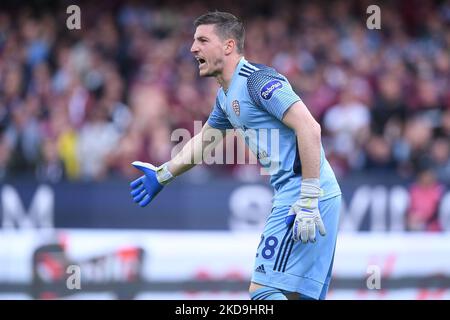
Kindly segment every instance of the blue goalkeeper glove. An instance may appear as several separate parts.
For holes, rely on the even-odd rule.
[[[166,164],[159,167],[156,167],[151,164],[143,162],[138,161],[134,161],[132,164],[134,167],[142,171],[145,174],[129,184],[132,190],[131,193],[133,200],[137,203],[142,207],[144,207],[150,203],[163,188],[168,183],[173,180],[173,176],[168,169]]]
[[[316,241],[316,225],[319,230],[319,233],[323,236],[327,235],[318,207],[318,199],[321,193],[319,179],[302,179],[300,198],[291,208],[286,218],[286,222],[289,226],[293,223],[292,229],[294,241],[302,240],[302,243],[312,242],[312,243]]]

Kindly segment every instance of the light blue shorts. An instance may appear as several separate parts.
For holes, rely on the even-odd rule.
[[[257,251],[252,278],[252,282],[286,291],[299,293],[315,299],[325,299],[330,282],[337,236],[341,206],[341,195],[319,202],[319,208],[326,231],[326,236],[321,236],[316,227],[316,243],[304,243],[292,241],[292,227],[285,224],[285,218],[290,208],[289,206],[277,207],[273,208],[264,228]]]

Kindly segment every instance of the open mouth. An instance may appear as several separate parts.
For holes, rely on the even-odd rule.
[[[205,64],[206,62],[206,60],[202,58],[197,58],[197,60],[199,64],[199,66],[201,66]]]

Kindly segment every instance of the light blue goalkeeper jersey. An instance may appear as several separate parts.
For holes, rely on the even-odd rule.
[[[293,90],[286,77],[280,74],[274,69],[263,65],[250,63],[242,57],[232,77],[227,93],[221,87],[218,91],[215,105],[208,119],[208,123],[211,127],[219,129],[236,129],[243,137],[250,150],[254,153],[261,165],[271,177],[270,182],[274,189],[273,207],[292,205],[300,197],[301,173],[301,165],[295,131],[281,121],[286,111],[297,101],[301,100]],[[321,147],[320,182],[323,193],[320,200],[328,199],[342,194],[333,171],[325,157],[323,148]]]

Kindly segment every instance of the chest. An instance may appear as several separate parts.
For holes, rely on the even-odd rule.
[[[254,104],[249,96],[233,92],[231,92],[227,95],[223,94],[222,100],[221,107],[230,122],[235,128],[239,128],[244,130],[252,128],[259,128],[265,116],[263,110]]]

